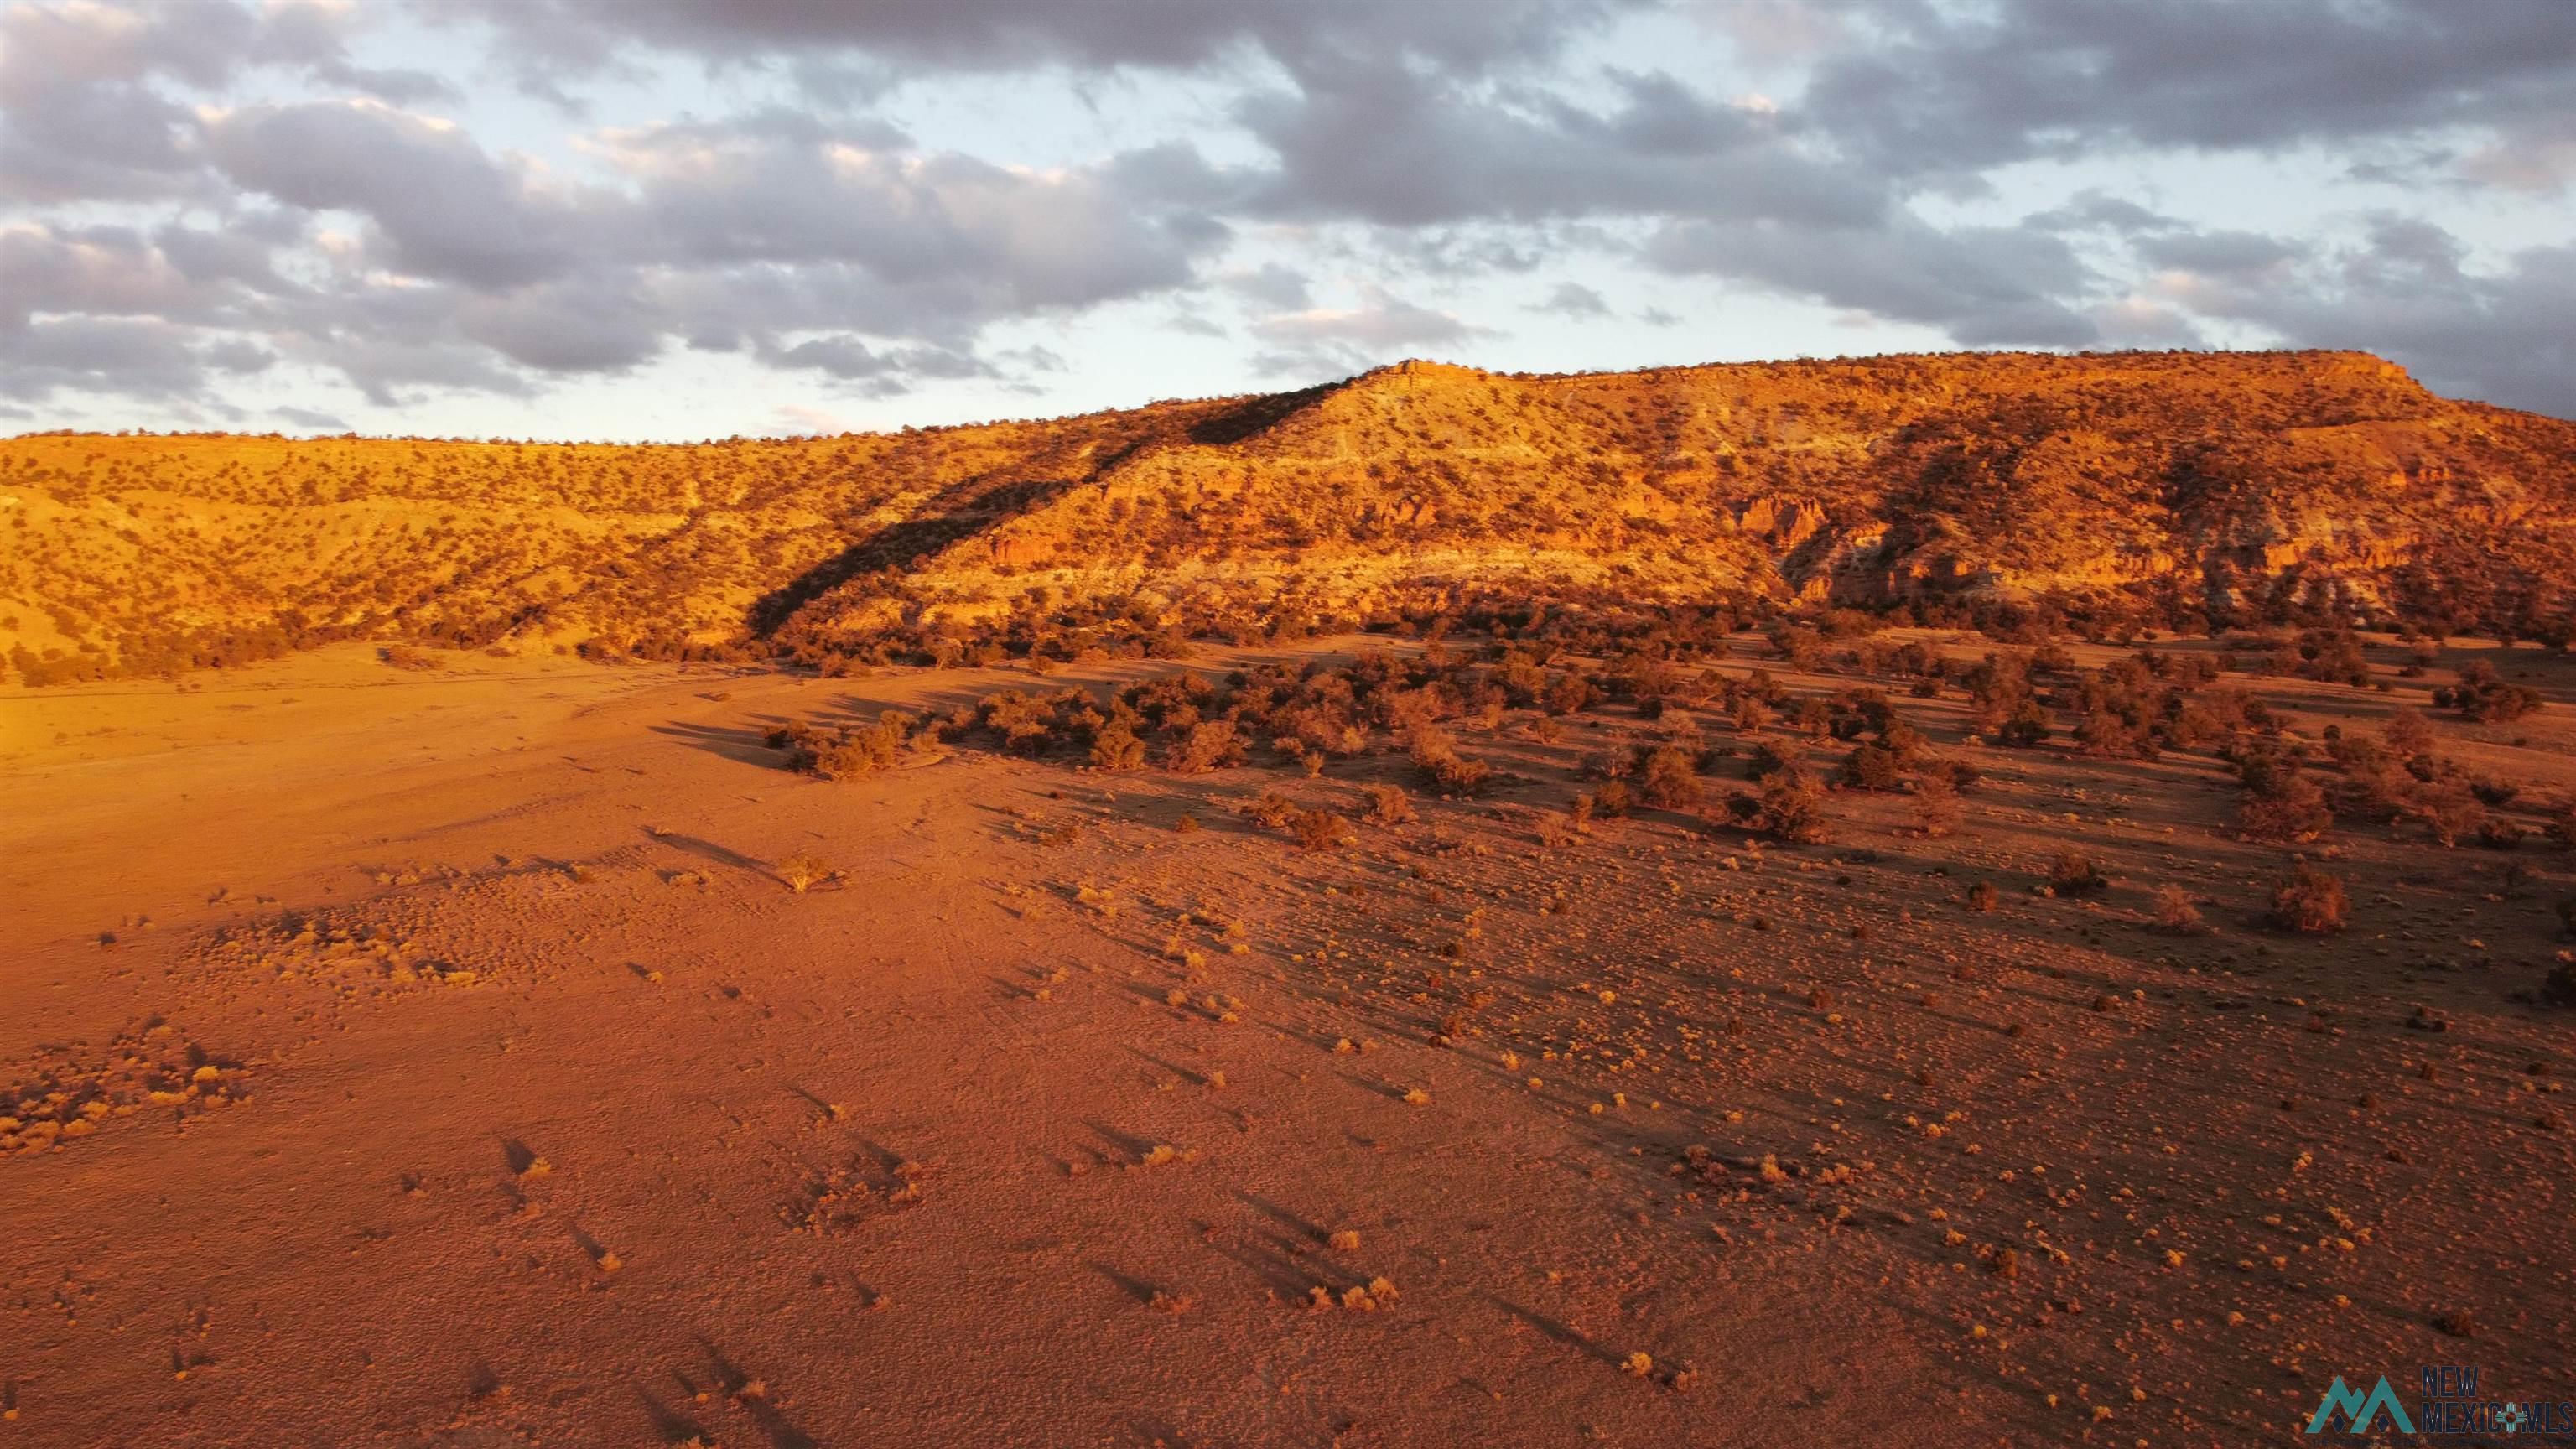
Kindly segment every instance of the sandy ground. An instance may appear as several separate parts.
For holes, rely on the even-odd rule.
[[[2294,1442],[2327,1382],[2476,1362],[2494,1396],[2576,1399],[2570,1015],[2536,1005],[2570,857],[2435,851],[2352,834],[2339,849],[2357,921],[2330,941],[2266,933],[2252,914],[2282,855],[2216,833],[2233,791],[2203,766],[1983,751],[1991,780],[1952,839],[1910,835],[1894,802],[1836,796],[1836,839],[1794,851],[1649,815],[1552,847],[1534,829],[1583,742],[1470,741],[1527,781],[1309,857],[1236,809],[1265,787],[1357,812],[1359,782],[1402,777],[1398,757],[1294,775],[1111,776],[970,752],[840,785],[785,774],[758,734],[784,719],[961,698],[1026,675],[924,674],[842,682],[466,656],[411,674],[349,649],[195,680],[0,695],[0,1084],[26,1096],[105,1079],[129,1107],[0,1167],[0,1445],[850,1445],[2241,1444]],[[2514,731],[2446,731],[2552,787],[2574,785],[2564,661],[2544,663],[2558,708]],[[2116,888],[2080,903],[2033,891],[2049,855],[2074,841],[2103,854]],[[2146,891],[2171,880],[2204,896],[2217,933],[2177,939],[2141,928]],[[2386,698],[2281,684],[2303,709],[2384,713]],[[803,854],[842,873],[800,894],[776,864]],[[2003,888],[1991,915],[1957,904],[1976,879]],[[1937,739],[1956,738],[1955,702],[1920,707]]]

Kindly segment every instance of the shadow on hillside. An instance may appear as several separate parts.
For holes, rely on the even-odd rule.
[[[770,638],[789,627],[805,607],[848,583],[874,573],[903,571],[958,543],[1013,516],[1033,510],[1078,487],[1103,484],[1107,476],[1137,454],[1170,436],[1153,430],[1091,458],[1086,473],[1009,481],[986,475],[963,480],[927,501],[915,516],[874,531],[753,603],[745,623],[754,637]],[[1223,447],[1257,436],[1348,384],[1332,383],[1288,393],[1256,398],[1202,417],[1182,434],[1191,444]]]
[[[1036,508],[1078,487],[1095,484],[1154,440],[1141,438],[1097,457],[1086,474],[1003,482],[980,476],[951,487],[926,502],[917,516],[877,529],[754,603],[747,616],[746,626],[755,637],[770,638],[789,626],[805,607],[851,581],[876,573],[904,571],[974,534]]]
[[[754,603],[745,624],[754,637],[772,638],[811,603],[854,579],[877,572],[902,570],[1018,510],[1073,487],[1079,480],[1049,479],[978,490],[976,483],[948,491],[927,505],[933,512],[874,531]]]
[[[1189,428],[1186,434],[1191,442],[1206,446],[1226,446],[1254,437],[1349,385],[1347,381],[1324,384],[1292,392],[1261,396],[1203,419]]]

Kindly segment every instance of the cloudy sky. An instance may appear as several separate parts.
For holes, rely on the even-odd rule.
[[[719,0],[0,0],[0,432],[71,426],[679,439],[1017,416],[1306,384],[1407,355],[1541,371],[1926,349],[2325,346],[2380,350],[2444,393],[2576,415],[2576,0]]]

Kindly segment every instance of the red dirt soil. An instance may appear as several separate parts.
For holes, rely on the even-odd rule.
[[[0,696],[0,1089],[96,1095],[102,1111],[0,1160],[0,1445],[701,1445],[2240,1444],[2295,1442],[2328,1383],[2473,1361],[2494,1397],[2576,1398],[2570,1015],[2539,1004],[2570,857],[2533,847],[2509,886],[2496,856],[2351,837],[2335,849],[2356,919],[2333,939],[2273,934],[2255,916],[2285,854],[2221,835],[2232,792],[2200,766],[1969,749],[1989,775],[1956,836],[1921,839],[1892,800],[1836,794],[1832,842],[1793,849],[1649,812],[1549,846],[1536,825],[1584,743],[1494,737],[1476,748],[1544,789],[1417,805],[1423,818],[1310,854],[1238,812],[1267,787],[1357,816],[1400,756],[1301,779],[1258,770],[1117,776],[969,751],[840,784],[786,774],[760,733],[788,719],[959,701],[1027,675],[947,670],[848,680],[447,655],[413,673],[347,647],[223,674]],[[2565,657],[2520,651],[2556,707],[2509,730],[2445,726],[2446,746],[2562,792],[2576,782]],[[2390,697],[2274,679],[2260,687],[2307,723],[2384,717]],[[2040,895],[2041,871],[2069,844],[2095,853],[2113,888],[2084,900]],[[2199,896],[2217,931],[2187,938],[2145,929],[2148,892],[2171,882]],[[1900,701],[1945,748],[1960,735],[1954,703]],[[780,865],[801,856],[835,873],[791,891]],[[2001,888],[1991,914],[1958,904],[1975,880]]]

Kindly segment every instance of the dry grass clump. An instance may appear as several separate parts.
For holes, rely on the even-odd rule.
[[[0,1084],[0,1157],[51,1150],[92,1135],[113,1122],[150,1109],[163,1122],[245,1102],[243,1070],[217,1061],[163,1023],[120,1033],[100,1059],[73,1058],[61,1048],[38,1048],[33,1076]]]
[[[1328,1286],[1317,1284],[1309,1290],[1308,1306],[1309,1312],[1326,1312],[1338,1307],[1350,1311],[1370,1312],[1392,1305],[1401,1295],[1396,1286],[1386,1277],[1374,1277],[1366,1285],[1354,1285],[1344,1290],[1337,1298]]]
[[[777,878],[793,892],[802,894],[814,886],[834,878],[836,873],[821,860],[809,854],[800,853],[779,859],[774,869]]]

